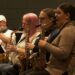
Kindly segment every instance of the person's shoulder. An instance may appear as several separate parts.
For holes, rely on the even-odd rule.
[[[14,30],[7,29],[5,33],[4,34],[8,35],[12,33],[13,31]]]
[[[65,27],[61,32],[61,35],[65,36],[69,37],[67,36],[75,37],[75,26],[71,24],[70,25]]]
[[[75,24],[73,22],[69,22],[62,30],[64,32],[68,32],[75,31]]]
[[[14,31],[10,29],[9,30],[8,28],[6,32],[10,32],[10,33]]]

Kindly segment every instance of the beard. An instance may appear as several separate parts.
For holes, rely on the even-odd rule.
[[[1,26],[0,28],[0,32],[3,32],[7,30],[7,26]]]

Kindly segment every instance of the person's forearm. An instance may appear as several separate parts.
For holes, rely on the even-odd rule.
[[[47,43],[45,47],[46,49],[47,51],[48,49],[48,53],[49,52],[54,56],[59,59],[63,59],[62,60],[67,58],[68,57],[68,53],[66,52],[64,48],[61,48],[51,44]]]

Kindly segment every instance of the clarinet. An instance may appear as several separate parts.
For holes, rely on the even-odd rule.
[[[32,68],[32,69],[37,70],[43,70],[46,66],[46,60],[45,53],[46,51],[41,49],[39,46],[39,52],[37,52],[33,53],[30,57],[32,65],[31,64]],[[40,39],[44,39],[45,35],[45,31],[42,27],[42,33],[41,31]]]
[[[40,66],[39,69],[42,70],[46,67],[46,50],[45,52],[44,48],[40,48],[39,46],[39,53],[38,54],[39,58],[39,62]],[[45,38],[45,30],[43,26],[42,25],[42,29],[41,38],[39,38],[44,40]]]

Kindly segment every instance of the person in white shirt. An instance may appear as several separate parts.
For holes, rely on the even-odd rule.
[[[15,38],[16,38],[15,34],[11,37],[11,34],[12,34],[13,30],[10,30],[10,29],[9,30],[7,25],[7,20],[6,17],[4,15],[0,15],[0,47],[2,49],[2,51],[0,51],[0,54],[7,52],[7,50],[6,47],[8,43],[10,43],[10,42],[12,43],[15,44]],[[3,52],[2,51],[3,51]],[[1,53],[2,52],[2,53]]]
[[[9,44],[15,44],[17,42],[15,41],[16,37],[14,33],[12,36],[13,30],[11,30],[8,28],[7,21],[6,17],[4,15],[0,15],[0,49],[1,47],[0,52],[0,75],[3,74],[5,69],[9,69],[13,67],[13,66],[14,65],[9,63],[9,58],[10,54],[12,53],[8,53],[7,46],[7,44],[11,43]],[[6,57],[8,56],[8,58]],[[1,52],[1,50],[2,50],[2,51]],[[8,55],[8,54],[9,54],[9,55]]]

